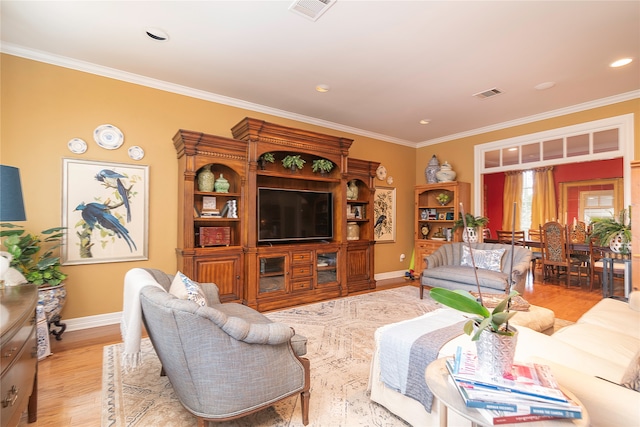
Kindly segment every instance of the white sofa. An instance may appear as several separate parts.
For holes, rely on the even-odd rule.
[[[599,302],[575,323],[562,329],[551,336],[520,326],[516,355],[516,360],[541,362],[550,365],[560,384],[576,395],[587,409],[592,426],[623,427],[640,426],[640,392],[619,385],[628,368],[633,364],[638,365],[640,352],[640,311],[632,309],[628,303],[608,298]],[[371,399],[385,407],[414,426],[439,426],[438,405],[434,402],[431,413],[427,413],[420,403],[387,387],[380,380],[380,371],[377,342],[372,362],[369,386]],[[453,355],[458,345],[473,346],[468,336],[462,335],[446,343],[439,352],[441,357]],[[450,412],[449,417],[450,425],[470,425],[469,422]],[[630,295],[640,298],[640,292]]]

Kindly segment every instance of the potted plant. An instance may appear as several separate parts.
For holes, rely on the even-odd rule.
[[[48,322],[54,322],[59,319],[59,315],[66,299],[66,290],[63,282],[68,276],[60,270],[60,257],[54,255],[54,251],[60,247],[65,227],[56,227],[44,230],[38,235],[28,233],[21,227],[6,222],[1,225],[0,237],[5,238],[3,245],[12,257],[9,265],[17,270],[25,277],[28,282],[39,287],[39,301],[43,302]]]
[[[515,346],[517,342],[517,330],[507,323],[517,312],[509,312],[509,300],[518,295],[518,291],[511,291],[507,297],[497,304],[495,308],[491,311],[483,304],[481,291],[478,300],[467,291],[459,290],[452,291],[444,288],[433,288],[430,292],[430,296],[437,302],[457,310],[475,315],[463,327],[464,332],[472,337],[476,344],[478,355],[478,370],[490,376],[501,375],[510,371],[515,353]]]
[[[632,235],[631,232],[631,207],[628,209],[622,209],[617,217],[605,218],[593,218],[591,224],[591,232],[590,237],[596,240],[600,246],[609,246],[611,250],[618,253],[627,254],[630,252],[630,247]]]
[[[307,162],[303,159],[302,159],[300,155],[286,155],[282,160],[282,164],[285,168],[289,168],[293,172],[297,169],[302,169],[303,165]]]
[[[312,161],[312,172],[316,172],[320,171],[323,175],[329,172],[333,169],[334,164],[330,161],[325,159],[317,159]]]
[[[269,152],[267,152],[262,154],[259,158],[260,166],[262,170],[264,170],[267,162],[272,163],[274,163],[275,159],[273,153]]]
[[[485,227],[489,221],[489,219],[485,217],[481,216],[474,216],[470,213],[466,213],[463,221],[461,212],[459,215],[459,219],[455,221],[453,227],[453,231],[465,227],[465,221],[466,223],[466,228],[463,232],[463,239],[466,243],[469,239],[469,241],[474,242],[478,242],[478,233],[477,229],[480,227]]]

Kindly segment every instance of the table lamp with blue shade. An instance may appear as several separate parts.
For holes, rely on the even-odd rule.
[[[0,165],[0,221],[26,221],[26,216],[24,206],[19,169],[11,166]]]

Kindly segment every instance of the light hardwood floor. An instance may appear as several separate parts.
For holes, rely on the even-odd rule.
[[[52,340],[51,345],[53,354],[39,363],[38,386],[39,393],[38,404],[38,421],[28,425],[25,413],[19,425],[36,427],[91,426],[100,426],[101,412],[102,355],[104,346],[121,342],[118,324],[108,326],[64,333],[61,341]],[[557,318],[574,321],[602,298],[600,287],[590,292],[584,278],[582,286],[578,286],[576,279],[572,279],[572,286],[567,289],[562,281],[555,280],[543,283],[538,269],[534,278],[529,275],[526,292],[522,296],[532,304],[546,307],[553,310]],[[378,290],[417,283],[404,279],[391,279],[378,282]]]

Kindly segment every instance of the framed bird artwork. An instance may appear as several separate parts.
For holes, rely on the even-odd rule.
[[[62,265],[119,262],[148,259],[148,166],[73,159],[63,159],[63,214],[62,223],[67,230],[62,248]]]
[[[381,243],[386,243],[395,242],[396,236],[396,188],[376,187],[374,198],[374,213],[373,217],[374,223],[374,241]]]

